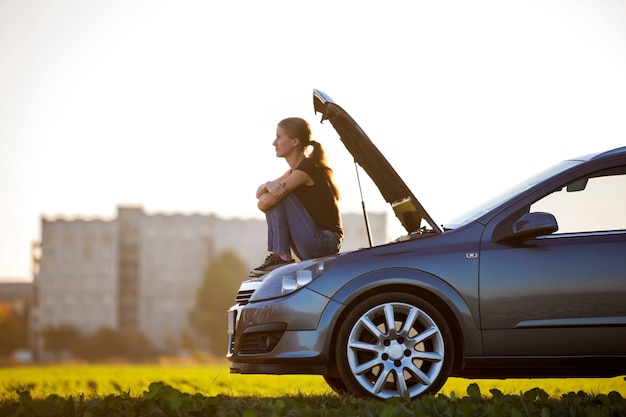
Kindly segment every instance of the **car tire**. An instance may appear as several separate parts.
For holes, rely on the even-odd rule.
[[[335,377],[330,377],[326,375],[323,376],[323,377],[325,381],[334,392],[340,395],[344,395],[348,393],[349,392],[343,380],[339,378]]]
[[[442,314],[429,303],[419,297],[404,293],[393,292],[378,294],[361,302],[349,312],[339,327],[335,353],[339,374],[347,389],[355,395],[383,399],[408,395],[412,399],[426,394],[438,392],[449,376],[454,355],[454,350],[452,334]]]

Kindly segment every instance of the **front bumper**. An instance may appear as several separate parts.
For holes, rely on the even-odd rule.
[[[268,374],[326,374],[329,361],[329,350],[333,321],[343,306],[305,287],[287,296],[262,302],[234,305],[228,312],[228,321],[229,341],[227,358],[231,361],[230,373],[253,374],[257,373]]]

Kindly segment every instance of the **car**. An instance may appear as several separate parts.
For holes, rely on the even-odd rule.
[[[393,397],[418,397],[438,392],[449,377],[482,378],[584,377],[612,377],[626,374],[626,146],[562,161],[441,227],[435,222],[358,124],[324,92],[313,90],[314,110],[332,125],[355,160],[372,179],[407,233],[388,243],[280,267],[258,278],[243,282],[228,316],[230,372],[245,374],[321,374],[332,390],[382,400]]]

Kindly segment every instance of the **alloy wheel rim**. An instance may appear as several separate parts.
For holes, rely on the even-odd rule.
[[[422,393],[432,385],[442,370],[445,348],[441,331],[429,315],[415,306],[404,303],[386,303],[374,307],[361,316],[354,325],[350,334],[347,347],[347,358],[350,369],[360,386],[371,394],[379,398],[387,398],[408,395],[413,397]]]

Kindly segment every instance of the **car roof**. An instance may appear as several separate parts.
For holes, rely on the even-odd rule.
[[[589,160],[594,160],[613,157],[616,156],[626,156],[626,146],[622,147],[621,147],[606,151],[600,152],[594,154],[588,155],[589,157],[588,161]]]

